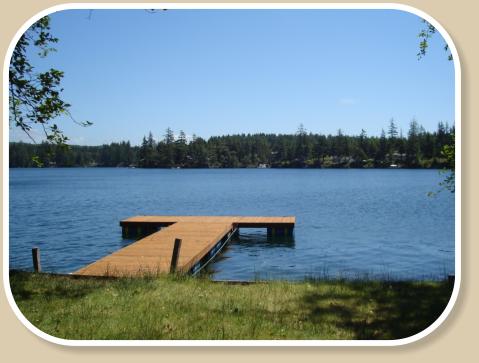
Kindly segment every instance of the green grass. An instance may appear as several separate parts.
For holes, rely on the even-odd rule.
[[[446,307],[452,291],[452,285],[446,282],[405,282],[329,280],[323,281],[306,281],[298,283],[276,282],[245,284],[231,284],[211,282],[207,279],[176,276],[161,276],[154,278],[95,279],[12,271],[10,275],[11,288],[18,307],[29,321],[43,331],[54,336],[67,339],[396,339],[410,336],[423,330],[435,321]]]

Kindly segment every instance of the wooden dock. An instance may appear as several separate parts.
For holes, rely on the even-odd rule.
[[[267,228],[269,235],[291,235],[295,224],[295,217],[255,217],[233,216],[137,216],[120,221],[123,237],[140,237],[141,239],[73,273],[75,275],[102,276],[135,276],[170,272],[175,239],[180,239],[181,243],[176,270],[180,272],[195,274],[205,266],[220,252],[239,228]]]

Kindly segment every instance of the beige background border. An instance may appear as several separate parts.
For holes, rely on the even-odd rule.
[[[277,362],[325,360],[365,362],[399,362],[412,359],[419,362],[464,360],[469,362],[476,355],[477,327],[479,312],[478,289],[473,289],[473,276],[479,276],[479,264],[473,265],[473,256],[478,256],[478,228],[472,224],[479,216],[477,190],[472,187],[478,184],[477,156],[479,149],[478,144],[473,145],[473,137],[478,134],[477,122],[473,122],[478,116],[478,106],[472,103],[479,98],[477,66],[479,62],[479,52],[475,24],[479,6],[472,1],[460,0],[440,2],[408,0],[396,2],[415,7],[429,14],[442,24],[454,41],[461,59],[462,73],[462,261],[462,285],[456,305],[448,318],[435,332],[420,341],[401,347],[366,347],[264,348],[245,347],[241,348],[190,348],[176,347],[96,348],[92,347],[76,348],[59,346],[42,340],[26,329],[16,317],[9,306],[4,291],[0,295],[0,356],[3,361],[25,362],[29,361],[44,362],[81,362],[92,360],[113,361],[117,362],[172,360],[186,360],[215,362],[273,359]],[[48,0],[23,0],[14,4],[3,2],[0,6],[0,52],[2,63],[9,43],[20,26],[36,13],[51,6],[67,2]],[[370,0],[369,3],[382,3]],[[2,228],[9,228],[2,223]]]

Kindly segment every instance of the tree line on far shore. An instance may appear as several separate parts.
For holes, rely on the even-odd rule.
[[[447,123],[440,122],[435,132],[426,131],[415,119],[411,121],[407,135],[398,130],[394,120],[390,120],[387,130],[382,132],[380,136],[368,136],[363,129],[359,135],[347,136],[339,129],[336,135],[326,135],[309,133],[301,124],[295,134],[244,134],[220,136],[213,136],[206,140],[194,135],[190,138],[182,131],[176,136],[170,127],[160,140],[156,140],[151,132],[144,137],[140,146],[132,146],[129,141],[100,146],[54,145],[48,143],[34,144],[15,142],[10,142],[10,167],[131,167],[154,168],[233,168],[256,167],[291,168],[375,168],[397,167],[418,168],[449,168],[448,161],[444,154],[444,148],[454,143],[454,126],[450,127]]]

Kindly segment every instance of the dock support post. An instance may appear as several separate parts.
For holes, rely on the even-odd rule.
[[[269,237],[273,237],[276,236],[277,228],[273,227],[268,227],[267,230],[267,234]]]
[[[180,239],[175,239],[174,244],[172,256],[170,266],[170,273],[175,272],[177,267],[178,260],[180,248],[181,248],[181,244],[182,240]]]
[[[40,253],[38,246],[31,249],[33,250],[32,251],[33,267],[35,272],[41,272]]]

